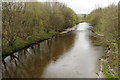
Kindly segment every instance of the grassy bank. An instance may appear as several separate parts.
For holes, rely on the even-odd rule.
[[[102,56],[100,58],[102,64],[102,71],[101,72],[103,72],[104,75],[106,78],[111,78],[111,80],[114,78],[117,78],[118,76],[117,76],[117,72],[116,71],[113,71],[113,68],[110,67],[112,65],[114,66],[115,63],[117,64],[116,62],[119,62],[115,60],[114,58],[114,55],[111,54],[111,55],[107,53],[107,51],[105,50],[107,43],[106,39],[103,36],[100,36],[97,33],[94,33],[92,36],[90,36],[90,38],[94,46],[102,46],[104,48]],[[114,59],[116,62],[112,62]],[[119,66],[115,65],[116,67],[117,68]],[[112,51],[113,52],[113,51]],[[110,62],[111,62],[111,63]]]
[[[42,40],[50,38],[58,33],[65,30],[65,29],[70,28],[79,23],[80,22],[79,18],[72,9],[71,9],[62,3],[58,2],[3,2],[2,5],[2,13],[3,15],[2,19],[3,23],[2,26],[3,31],[2,32],[2,53],[3,55],[8,54],[14,53],[16,51],[30,45],[39,42],[37,41],[42,41]]]
[[[14,43],[13,46],[4,46],[4,48],[2,52],[3,54],[3,58],[15,52],[28,47],[32,45],[40,42],[53,37],[53,36],[57,35],[58,32],[54,32],[52,31],[48,33],[37,34],[39,35],[37,36],[33,36],[28,40],[22,40],[22,39],[18,37]]]
[[[88,15],[87,16],[86,20],[94,26],[93,30],[96,34],[101,35],[102,35],[101,40],[97,42],[99,43],[101,42],[105,48],[105,49],[109,48],[107,47],[110,46],[110,50],[109,55],[107,50],[105,50],[102,58],[103,59],[105,60],[102,62],[103,66],[103,72],[106,78],[114,78],[118,77],[118,40],[119,42],[118,35],[118,6],[117,6],[113,4],[105,8],[99,8],[95,10]]]
[[[103,74],[104,74],[106,78],[116,78],[114,76],[110,74],[110,72],[108,68],[108,64],[106,62],[102,62],[103,68]]]

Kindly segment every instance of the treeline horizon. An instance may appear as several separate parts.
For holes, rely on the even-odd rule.
[[[66,29],[72,27],[80,22],[79,18],[74,11],[62,3],[58,2],[2,2],[2,29],[3,27],[2,36],[2,44],[3,52],[1,53],[10,53],[14,51],[16,49],[24,47],[24,46],[34,42],[37,40],[44,39],[49,37]]]

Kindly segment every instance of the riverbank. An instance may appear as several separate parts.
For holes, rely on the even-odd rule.
[[[63,31],[68,28],[70,28],[79,23],[80,21],[78,20],[80,20],[76,13],[73,10],[62,3],[46,2],[48,3],[37,2],[30,4],[32,3],[27,3],[21,2],[20,3],[15,2],[4,2],[2,11],[3,15],[2,22],[3,20],[2,28],[3,26],[2,35],[2,50],[3,58],[15,52],[28,47],[29,46],[45,40],[50,38]],[[14,4],[14,8],[12,8],[13,6]],[[22,4],[24,3],[24,5]],[[18,5],[19,4],[19,7]]]
[[[17,40],[19,41],[15,43],[18,43],[12,46],[14,47],[6,47],[4,51],[2,53],[2,57],[3,59],[10,55],[12,55],[14,53],[23,49],[25,49],[31,46],[44,41],[52,38],[61,34],[67,33],[75,29],[76,27],[75,25],[74,27],[66,29],[60,32],[49,32],[48,34],[46,33],[42,34],[42,38],[40,39],[33,38],[27,41],[23,41]]]
[[[33,37],[35,38],[32,37],[31,39],[25,41],[18,39],[16,41],[14,45],[12,46],[8,46],[4,47],[4,48],[2,52],[2,57],[4,58],[11,54],[23,49],[27,48],[32,45],[40,42],[45,40],[49,39],[57,34],[57,32],[49,32],[51,33],[46,34],[48,33],[44,33],[43,32],[42,37],[39,38],[41,39],[37,38]],[[40,36],[42,35],[38,35]]]
[[[100,70],[98,74],[99,78],[103,78],[103,76],[101,76],[101,73],[103,73],[105,78],[117,78],[118,77],[116,71],[112,68],[116,66],[117,67],[119,66],[115,65],[114,65],[116,61],[117,63],[117,57],[116,60],[114,56],[113,58],[114,55],[113,55],[115,51],[116,50],[112,50],[112,48],[110,51],[106,49],[108,49],[108,45],[107,47],[108,43],[110,46],[110,44],[106,38],[105,40],[105,36],[102,34],[100,34],[96,32],[95,31],[91,37],[93,44],[94,45],[99,46],[103,46],[104,50],[104,52],[102,56],[99,60],[100,60],[100,66],[101,66],[99,70]],[[112,62],[115,61],[114,63]]]
[[[93,29],[91,30],[93,33],[92,37],[91,35],[90,38],[91,40],[93,45],[96,46],[102,46],[103,48],[103,53],[104,51],[106,44],[103,43],[106,43],[101,41],[103,40],[104,42],[103,38],[104,40],[104,36],[101,34],[99,34],[93,31]],[[100,64],[99,71],[95,74],[97,74],[98,78],[105,78],[105,76],[103,72],[103,68],[104,66],[102,64],[102,60],[103,60],[101,56],[99,59],[99,66]],[[103,56],[104,54],[101,55]]]
[[[109,5],[108,7],[102,8],[98,8],[90,13],[91,14],[88,14],[86,18],[87,22],[91,23],[91,24],[93,27],[93,32],[94,32],[99,35],[100,40],[96,42],[96,44],[101,43],[102,43],[102,46],[103,44],[105,50],[104,51],[103,56],[101,57],[103,68],[103,72],[106,78],[118,78],[118,42],[119,40],[118,31],[119,33],[118,28],[118,6],[113,4]]]

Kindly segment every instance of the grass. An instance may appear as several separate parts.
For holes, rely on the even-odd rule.
[[[25,47],[29,45],[37,42],[38,41],[43,40],[49,38],[53,37],[52,36],[57,34],[58,33],[54,31],[50,31],[47,33],[43,32],[41,35],[41,33],[36,35],[37,34],[32,35],[28,40],[24,40],[18,37],[14,43],[13,46],[4,46],[3,49],[2,53],[3,55],[6,54],[14,53],[16,51]]]
[[[102,63],[103,67],[103,73],[106,78],[115,78],[115,76],[114,76],[109,72],[108,68],[108,64],[107,63],[103,61]]]

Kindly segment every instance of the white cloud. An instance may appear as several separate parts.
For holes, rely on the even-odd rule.
[[[58,0],[56,1],[62,2],[66,4],[67,4],[67,6],[71,8],[77,13],[83,13],[87,14],[91,12],[91,11],[97,7],[105,7],[113,3],[117,4],[119,1],[120,0]],[[52,0],[38,0],[41,1],[54,1]],[[53,0],[55,1],[57,0]]]

